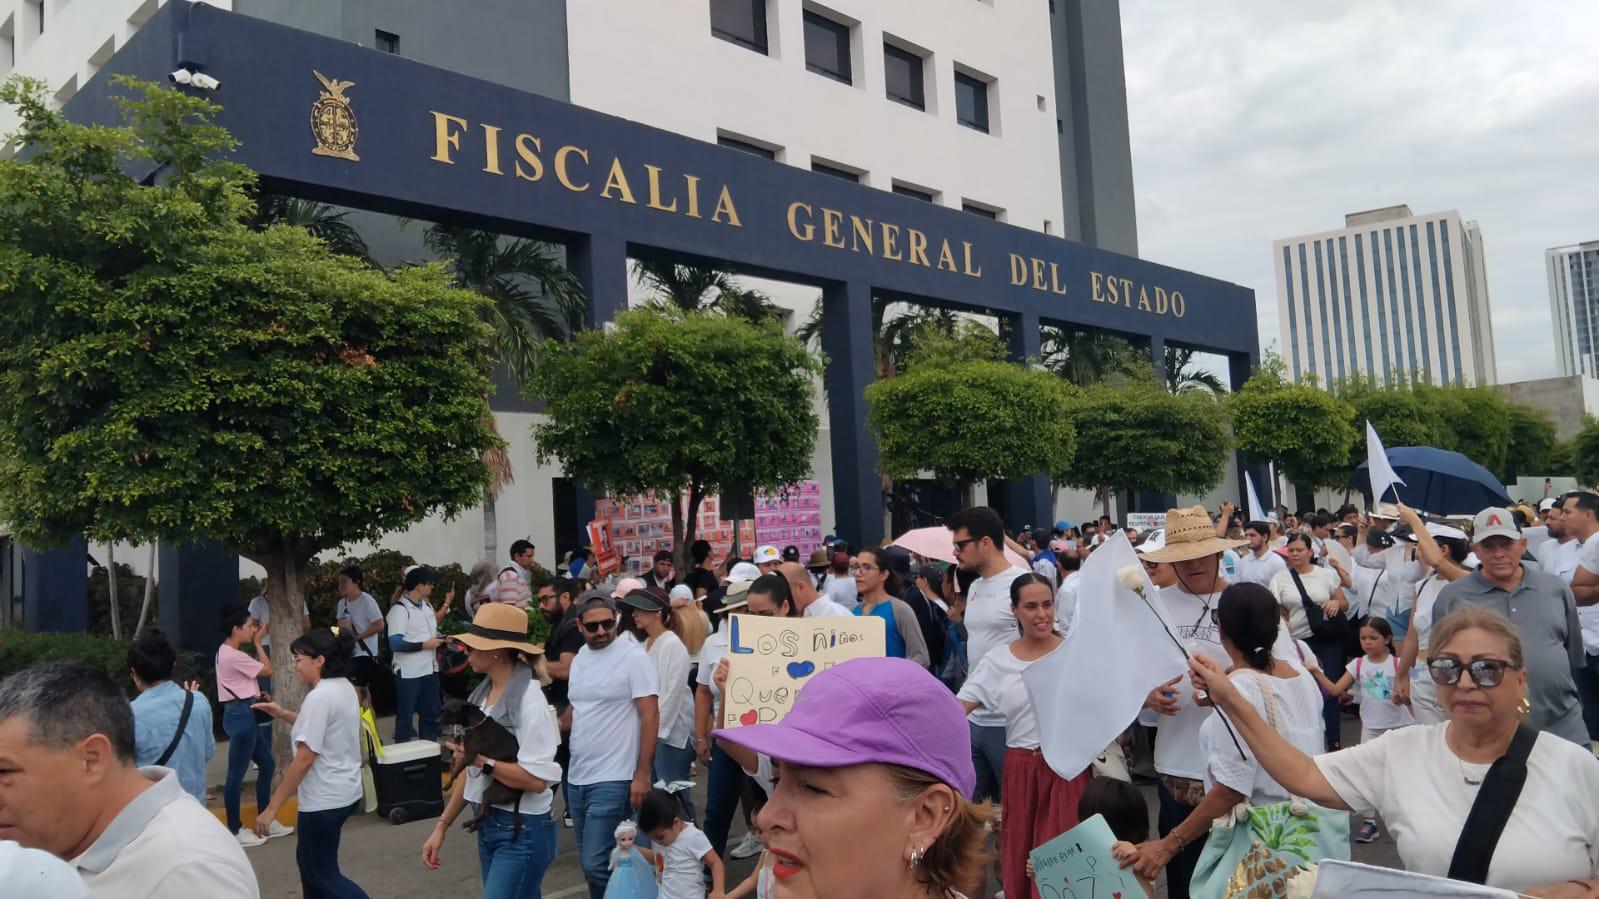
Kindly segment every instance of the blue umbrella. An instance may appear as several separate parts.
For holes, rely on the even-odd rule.
[[[1405,483],[1394,488],[1402,502],[1411,507],[1433,513],[1451,515],[1472,514],[1491,506],[1509,506],[1510,499],[1503,486],[1487,469],[1460,453],[1424,446],[1388,448],[1386,455],[1395,472]],[[1367,463],[1362,462],[1351,475],[1349,486],[1370,494],[1371,488]]]

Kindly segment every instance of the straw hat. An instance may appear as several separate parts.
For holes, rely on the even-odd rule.
[[[472,623],[465,633],[455,635],[454,639],[474,649],[487,651],[501,649],[510,649],[540,656],[545,651],[541,645],[530,643],[527,638],[528,622],[526,613],[518,607],[508,604],[491,602],[481,605],[475,614]]]
[[[1172,509],[1167,512],[1164,528],[1164,546],[1159,549],[1140,553],[1143,559],[1155,562],[1181,562],[1216,554],[1246,544],[1246,540],[1221,538],[1216,535],[1215,525],[1204,507],[1196,506],[1186,509]]]

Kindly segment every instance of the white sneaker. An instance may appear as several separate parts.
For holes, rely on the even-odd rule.
[[[278,820],[272,820],[269,825],[269,830],[266,839],[275,838],[290,835],[294,833],[294,828],[283,825]]]
[[[751,833],[747,833],[739,844],[729,851],[729,856],[734,859],[748,859],[760,854],[764,849],[763,844]]]
[[[265,838],[258,836],[250,828],[242,828],[234,835],[242,848],[251,848],[262,845],[266,842]]]

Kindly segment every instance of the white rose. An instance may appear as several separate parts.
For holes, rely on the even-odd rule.
[[[1141,593],[1145,585],[1145,576],[1140,566],[1133,565],[1120,569],[1117,575],[1119,583],[1125,588]]]

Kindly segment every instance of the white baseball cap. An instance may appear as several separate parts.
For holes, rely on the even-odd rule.
[[[747,562],[739,562],[734,565],[730,571],[726,582],[730,584],[753,582],[761,576],[761,572],[754,564]]]
[[[1556,502],[1555,498],[1552,497],[1541,500],[1538,507],[1538,511],[1541,513],[1547,511],[1554,506]]]
[[[669,596],[672,606],[676,607],[687,604],[694,601],[694,597],[692,588],[685,584],[677,584],[670,589]]]
[[[753,560],[755,564],[780,563],[782,560],[781,554],[775,546],[769,545],[763,545],[756,550]]]

